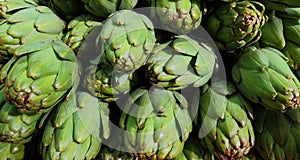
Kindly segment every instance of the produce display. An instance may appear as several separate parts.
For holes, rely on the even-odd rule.
[[[80,160],[161,160],[165,159],[184,160],[300,160],[300,0],[130,0],[0,0],[0,160],[26,160],[30,159],[57,160],[73,159]]]

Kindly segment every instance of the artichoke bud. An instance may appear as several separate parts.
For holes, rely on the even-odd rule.
[[[207,20],[204,25],[205,28],[214,40],[218,48],[222,51],[233,51],[242,47],[250,45],[260,39],[261,35],[261,28],[264,24],[266,20],[265,16],[263,15],[265,10],[265,6],[259,2],[251,1],[243,1],[239,2],[224,3],[214,9],[208,16]]]
[[[275,16],[275,12],[273,12],[268,16],[268,20],[265,24],[261,29],[262,33],[262,35],[259,41],[259,43],[261,47],[273,47],[277,49],[282,49],[284,48],[286,43],[285,41],[284,34],[283,23],[281,19]]]
[[[183,149],[184,143],[187,139],[192,129],[192,122],[187,109],[187,108],[179,107],[186,103],[184,97],[178,93],[176,93],[156,87],[152,87],[150,90],[141,88],[132,91],[126,102],[119,102],[117,103],[123,106],[120,106],[123,112],[119,122],[121,128],[127,131],[126,133],[122,134],[124,146],[127,151],[140,158],[161,159],[171,159],[177,156]]]
[[[266,107],[270,109],[279,111],[284,112],[289,109],[294,109],[299,108],[299,90],[300,84],[298,80],[294,74],[291,70],[286,62],[286,57],[279,50],[269,47],[257,49],[256,47],[249,47],[243,51],[242,55],[235,64],[232,69],[232,78],[240,92],[248,99],[255,103],[259,103]]]
[[[80,48],[85,48],[89,49],[88,47],[92,48],[90,49],[95,49],[95,46],[86,46],[92,44],[84,43],[84,41],[95,28],[100,26],[102,25],[97,18],[91,15],[87,14],[83,14],[71,20],[68,25],[67,28],[68,31],[63,38],[64,43],[65,43],[70,47],[71,47],[77,54]],[[85,52],[85,49],[82,54],[86,57],[88,53]]]
[[[85,75],[84,82],[90,92],[97,97],[103,100],[104,101],[111,102],[116,100],[121,96],[129,92],[130,90],[135,88],[140,82],[140,76],[141,78],[139,71],[138,71],[131,73],[119,73],[114,70],[109,65],[100,62],[98,65],[90,65],[87,69],[87,74]]]
[[[110,134],[110,130],[108,118],[109,114],[108,107],[108,103],[101,102],[96,98],[89,94],[84,92],[76,92],[70,99],[65,101],[61,103],[55,108],[50,112],[48,120],[45,127],[41,143],[40,152],[44,158],[42,159],[47,159],[47,157],[51,157],[53,159],[64,159],[64,157],[74,159],[75,157],[81,159],[94,159],[98,154],[101,148],[101,144],[102,140],[108,138]]]
[[[86,10],[95,15],[101,17],[107,17],[111,14],[116,12],[119,10],[129,10],[134,8],[137,4],[138,0],[111,0],[107,1],[97,0],[82,0],[82,1],[85,5]]]
[[[102,26],[101,31],[97,39],[97,44],[101,49],[101,58],[103,62],[109,64],[116,71],[122,73],[129,73],[134,71],[141,67],[145,63],[146,59],[153,49],[156,41],[153,24],[145,15],[139,14],[132,11],[127,10],[124,10],[113,13]]]
[[[299,159],[299,154],[300,149],[299,142],[299,138],[300,124],[293,121],[289,118],[290,116],[282,113],[269,110],[264,110],[264,107],[256,106],[254,114],[254,120],[253,124],[255,132],[256,140],[255,147],[254,147],[258,154],[264,159]]]
[[[249,103],[238,93],[233,84],[225,81],[219,81],[213,83],[204,90],[203,91],[200,101],[200,104],[198,114],[200,117],[197,124],[199,129],[198,136],[202,146],[210,152],[211,154],[219,159],[237,159],[247,154],[254,145],[254,141],[255,139],[252,126],[251,121],[253,117],[252,109]]]
[[[162,24],[163,22],[163,27],[167,26],[167,28],[165,29],[172,31],[182,33],[187,33],[198,28],[200,25],[202,19],[202,15],[204,11],[203,2],[195,0],[176,0],[178,1],[170,0],[153,0],[151,3],[152,9],[151,7],[151,12],[152,16],[158,19]]]
[[[61,38],[63,29],[65,28],[65,22],[58,17],[51,9],[45,6],[38,6],[36,7],[26,8],[18,11],[10,16],[0,24],[0,54],[1,56],[9,58],[13,56],[17,56],[15,53],[17,48],[24,44],[34,41],[38,40],[43,41],[50,41]]]
[[[35,112],[40,113],[44,113],[50,110],[68,94],[70,95],[72,86],[75,88],[79,80],[77,59],[72,49],[59,40],[50,42],[46,41],[34,41],[23,45],[17,49],[15,53],[17,56],[11,59],[4,67],[1,71],[1,78],[5,83],[4,91],[5,93],[5,98],[7,102],[16,106],[20,112],[33,113]]]
[[[216,61],[216,57],[214,53],[210,47],[203,43],[199,43],[192,39],[187,36],[176,36],[173,40],[166,43],[157,46],[147,61],[146,66],[146,76],[149,81],[153,84],[157,86],[165,88],[169,90],[179,90],[185,88],[189,86],[197,87],[202,86],[211,78],[213,73]]]
[[[36,126],[38,121],[41,116],[41,114],[29,114],[21,113],[19,112],[17,107],[13,105],[7,103],[4,99],[4,90],[3,87],[0,91],[0,122],[0,141],[4,142],[17,143],[21,143],[23,144],[31,140],[32,136],[36,129]]]

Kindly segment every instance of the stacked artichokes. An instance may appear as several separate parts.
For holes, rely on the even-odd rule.
[[[126,159],[157,160],[167,159],[182,160],[231,160],[235,159],[248,160],[299,160],[300,151],[300,2],[295,0],[134,0],[0,0],[0,159],[7,160],[37,159],[120,160]]]

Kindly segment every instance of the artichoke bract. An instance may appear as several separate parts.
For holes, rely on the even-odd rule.
[[[0,157],[5,159],[18,160],[22,160],[24,159],[25,151],[25,145],[23,144],[3,142],[0,142]]]
[[[247,154],[254,145],[255,139],[254,133],[251,122],[253,115],[251,106],[237,91],[233,84],[229,82],[223,81],[219,81],[203,87],[198,114],[199,118],[197,118],[198,134],[199,139],[202,146],[218,159],[238,159],[242,157]]]
[[[122,10],[131,9],[135,7],[138,1],[139,0],[108,0],[104,1],[100,0],[81,0],[84,2],[86,10],[95,15],[101,17],[106,17],[113,13],[114,13],[119,10]]]
[[[76,52],[78,52],[79,48],[82,47],[83,42],[91,31],[97,27],[102,25],[102,23],[98,21],[97,22],[97,18],[91,15],[87,14],[83,14],[75,18],[70,21],[67,27],[68,32],[64,35],[63,39],[64,43],[65,43],[69,46]]]
[[[202,18],[203,11],[202,4],[201,0],[176,0],[178,1],[170,0],[153,0],[151,3],[152,8],[151,9],[151,13],[153,17],[155,17],[160,20],[160,21],[163,25],[163,27],[167,27],[168,30],[177,32],[182,33],[186,33],[192,30],[193,30],[197,29],[200,25]]]
[[[171,159],[176,157],[182,150],[184,146],[184,143],[187,139],[192,129],[192,123],[191,118],[188,112],[188,104],[185,98],[179,93],[166,90],[154,87],[150,89],[139,88],[131,92],[127,101],[117,103],[124,106],[119,106],[123,111],[119,121],[120,128],[127,132],[122,133],[125,151],[131,153],[131,154],[140,158],[165,159]]]
[[[48,121],[46,124],[41,143],[40,151],[43,156],[43,159],[88,159],[86,160],[94,159],[100,151],[102,139],[104,138],[108,138],[110,133],[108,115],[109,117],[108,103],[100,102],[94,97],[84,92],[76,92],[69,101],[64,101],[51,111]]]
[[[131,72],[137,69],[143,65],[148,55],[150,54],[154,47],[156,39],[154,32],[154,27],[152,23],[145,15],[139,14],[135,12],[127,10],[124,10],[113,13],[102,26],[101,31],[97,40],[97,44],[101,50],[101,57],[102,61],[110,65],[117,72],[125,73],[126,72]]]
[[[18,107],[19,111],[29,113],[37,112],[42,113],[47,112],[65,96],[71,94],[70,90],[79,82],[78,69],[78,64],[74,52],[60,40],[49,42],[35,41],[25,44],[18,48],[15,52],[16,57],[14,57],[5,65],[1,71],[1,80],[5,82],[4,92],[6,101]]]
[[[0,92],[0,141],[4,142],[19,143],[25,143],[31,140],[33,133],[35,132],[38,120],[41,116],[41,114],[29,114],[19,113],[19,112],[16,106],[6,103],[4,99],[4,89],[1,89]]]
[[[14,56],[15,50],[23,44],[38,40],[51,41],[58,38],[62,37],[62,32],[65,27],[65,22],[59,18],[56,14],[52,12],[50,8],[43,6],[39,6],[37,7],[24,9],[17,12],[8,17],[8,18],[0,23],[0,56],[6,57],[10,57]]]
[[[173,40],[168,42],[164,44],[158,45],[153,51],[146,64],[146,76],[150,81],[152,83],[158,86],[166,88],[170,90],[177,90],[182,89],[190,85],[194,87],[198,87],[204,85],[212,76],[216,62],[216,56],[212,48],[210,48],[207,44],[203,43],[199,43],[192,39],[187,36],[183,35],[184,36],[175,36]]]
[[[251,44],[257,41],[261,36],[261,27],[264,25],[265,21],[264,13],[265,9],[264,5],[258,2],[252,1],[243,1],[239,2],[223,3],[214,9],[212,13],[208,15],[206,22],[205,21],[204,26],[207,31],[214,40],[218,48],[222,51],[232,51],[243,47]]]
[[[80,0],[50,0],[48,6],[52,8],[62,15],[68,19],[71,19],[83,13],[84,9],[84,5],[82,1]]]
[[[299,90],[300,84],[298,80],[293,73],[286,62],[286,57],[279,50],[269,47],[261,48],[259,49],[252,46],[247,48],[243,51],[242,55],[235,64],[232,69],[232,77],[240,92],[248,99],[255,103],[259,103],[266,107],[270,109],[284,112],[289,109],[295,109],[299,107]]]
[[[84,78],[84,83],[87,87],[90,92],[97,97],[103,100],[103,101],[112,102],[116,100],[121,96],[125,94],[136,87],[139,82],[139,77],[136,73],[128,74],[120,73],[122,74],[115,73],[113,69],[109,66],[103,63],[101,63],[97,65],[91,65],[88,69],[87,74]]]
[[[258,106],[255,110],[255,116],[253,124],[254,125],[256,140],[255,148],[260,156],[264,159],[279,159],[294,160],[299,159],[299,155],[300,149],[299,142],[300,124],[294,122],[288,117],[286,115],[279,112],[270,111],[270,110],[266,111],[263,107]]]

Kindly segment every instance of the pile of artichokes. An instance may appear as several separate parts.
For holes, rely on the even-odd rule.
[[[7,160],[40,159],[46,160],[83,159],[112,160],[123,159],[160,160],[164,159],[185,160],[234,160],[300,160],[300,0],[110,0],[0,0],[0,159]]]

